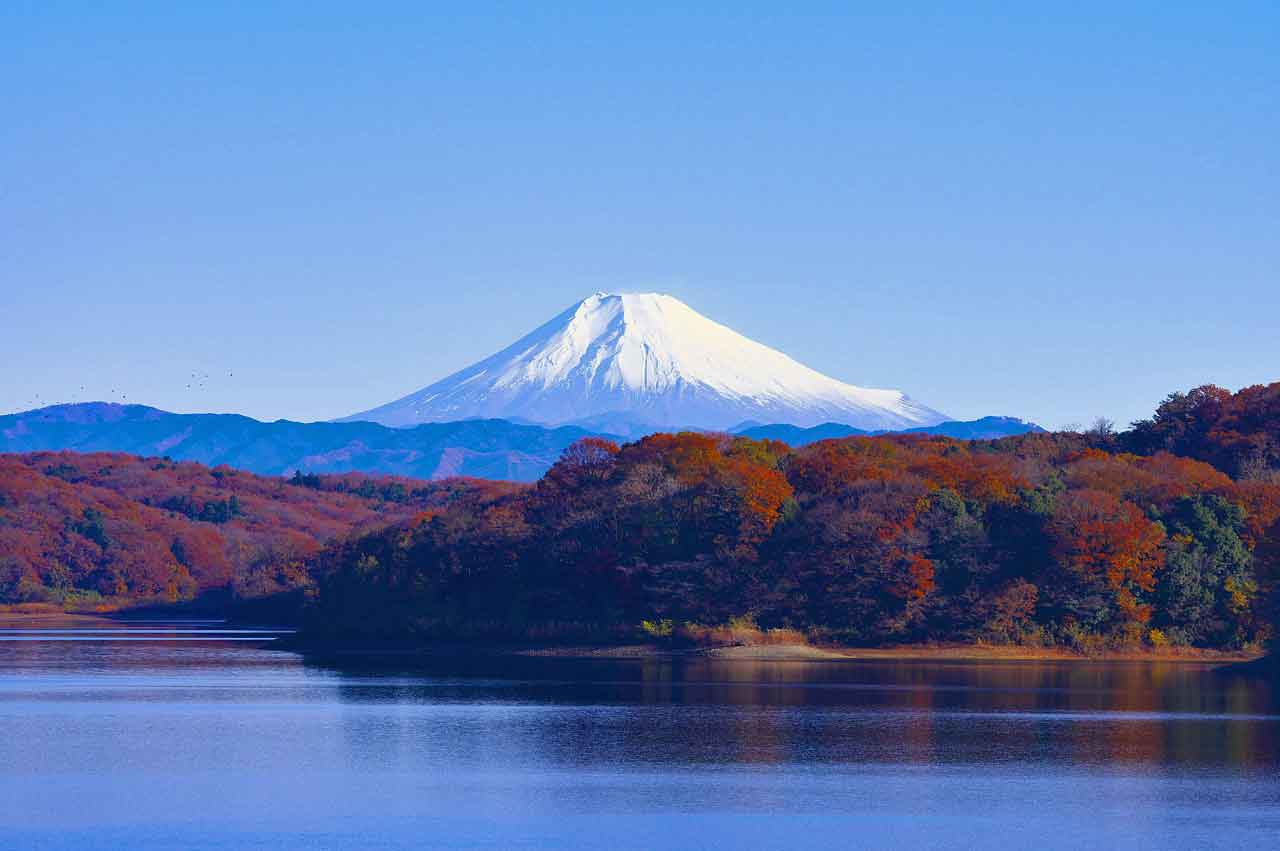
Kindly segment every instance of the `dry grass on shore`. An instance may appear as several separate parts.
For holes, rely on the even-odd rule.
[[[507,646],[483,644],[428,644],[404,652],[473,652],[558,657],[621,658],[659,658],[698,657],[726,660],[789,661],[1120,661],[1224,663],[1252,661],[1265,655],[1260,651],[1230,651],[1168,646],[1107,650],[1087,655],[1065,648],[969,643],[939,643],[876,647],[850,647],[812,642],[802,631],[782,629],[762,630],[749,621],[742,620],[711,628],[689,623],[678,627],[678,644],[667,640],[639,644]],[[50,604],[31,603],[0,606],[0,629],[51,629],[84,628],[122,625],[121,615],[66,612]]]
[[[1114,661],[1220,663],[1251,661],[1263,655],[1259,652],[1223,651],[1192,648],[1141,648],[1103,652],[1095,655],[1086,655],[1066,649],[974,644],[935,644],[869,648],[860,648],[777,642],[716,645],[684,648],[653,644],[606,646],[572,646],[525,648],[512,651],[524,655],[567,657],[622,658],[667,658],[698,657],[727,660],[780,661],[1043,661]]]
[[[85,628],[119,623],[103,615],[95,614],[68,612],[53,604],[39,603],[27,603],[23,604],[0,605],[0,629],[50,629]]]

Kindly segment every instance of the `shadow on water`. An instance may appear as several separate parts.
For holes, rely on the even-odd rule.
[[[1091,662],[778,662],[701,659],[583,659],[511,656],[314,658],[287,651],[275,634],[188,620],[123,624],[100,629],[0,630],[0,847],[94,848],[391,847],[850,847],[984,847],[995,834],[1008,847],[1182,848],[1266,846],[1280,829],[1280,714],[1275,693],[1266,679],[1218,674],[1207,665]]]
[[[501,705],[545,710],[529,725],[511,721],[557,764],[578,765],[643,762],[660,759],[705,763],[882,763],[975,764],[1052,762],[1079,765],[1176,765],[1268,771],[1280,765],[1280,704],[1271,683],[1255,678],[1223,676],[1207,664],[1137,662],[781,662],[696,659],[590,659],[488,656],[455,658],[307,659],[306,664],[336,675],[338,697],[349,705]]]

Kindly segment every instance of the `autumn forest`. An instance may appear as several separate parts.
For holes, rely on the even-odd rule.
[[[227,613],[263,611],[321,635],[459,640],[682,641],[731,623],[801,634],[812,640],[864,645],[934,641],[976,641],[1074,649],[1177,645],[1235,649],[1262,646],[1274,633],[1280,572],[1280,382],[1232,393],[1210,385],[1170,396],[1149,419],[1117,432],[1103,422],[1088,430],[971,441],[924,435],[843,438],[792,448],[778,442],[700,433],[656,434],[622,446],[593,437],[574,444],[541,480],[530,485],[467,479],[432,482],[354,474],[265,477],[231,469],[118,454],[34,453],[0,456],[0,603],[95,611],[134,606],[203,606]]]

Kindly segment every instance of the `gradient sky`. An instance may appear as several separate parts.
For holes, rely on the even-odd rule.
[[[958,418],[1012,413],[1049,426],[1145,416],[1166,393],[1209,381],[1231,387],[1280,379],[1280,4],[1252,3],[1000,4],[805,4],[739,3],[715,4],[525,4],[435,3],[88,4],[7,2],[0,13],[0,412],[92,398],[142,402],[177,411],[239,411],[260,418],[323,419],[363,410],[414,390],[495,351],[594,290],[670,292],[710,317],[844,381],[898,388]]]

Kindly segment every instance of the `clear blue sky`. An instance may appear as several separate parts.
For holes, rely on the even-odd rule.
[[[1169,391],[1211,381],[1231,388],[1280,378],[1280,6],[1273,2],[1077,4],[796,4],[739,2],[715,4],[430,3],[164,4],[11,2],[0,5],[0,411],[56,402],[121,397],[179,411],[237,411],[261,418],[321,419],[368,408],[418,388],[497,349],[593,290],[667,290],[703,313],[833,376],[863,385],[897,387],[958,418],[1014,413],[1053,426],[1107,415],[1123,423],[1146,414]]]

